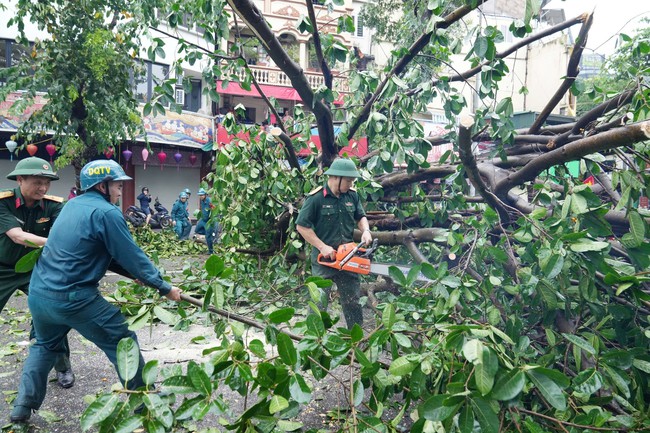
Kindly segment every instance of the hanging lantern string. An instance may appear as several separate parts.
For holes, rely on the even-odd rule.
[[[53,141],[52,138],[47,138],[39,141],[35,141],[30,143],[25,143],[28,144],[32,144],[36,145],[44,143],[44,142]],[[23,145],[25,145],[24,143]]]

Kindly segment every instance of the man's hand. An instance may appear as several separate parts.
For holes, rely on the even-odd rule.
[[[336,256],[336,250],[331,247],[332,246],[326,245],[320,250],[321,255],[325,258],[328,258],[332,260],[335,260]]]
[[[176,286],[172,286],[171,291],[166,295],[164,296],[170,300],[176,301],[176,302],[180,301],[180,297],[182,290]]]
[[[372,236],[370,231],[368,230],[364,230],[361,237],[361,243],[367,245],[365,246],[370,246],[372,243]]]

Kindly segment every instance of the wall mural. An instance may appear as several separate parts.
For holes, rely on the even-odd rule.
[[[152,143],[165,144],[177,146],[193,147],[199,149],[213,140],[214,132],[214,119],[209,116],[187,112],[179,114],[168,110],[164,115],[153,117],[149,116],[143,117],[144,126],[148,141]],[[33,104],[20,114],[11,113],[10,109],[15,102],[23,98],[20,93],[10,93],[4,101],[0,102],[0,130],[14,133],[29,117],[34,112],[40,109],[48,102],[44,95],[37,95]],[[137,141],[144,141],[144,136],[139,136]]]

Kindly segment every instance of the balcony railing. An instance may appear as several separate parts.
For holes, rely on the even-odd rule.
[[[278,68],[255,65],[249,65],[251,72],[259,84],[287,87],[291,88],[292,86],[291,82],[287,75]],[[310,85],[314,90],[324,84],[324,79],[321,73],[305,71],[305,75]],[[341,78],[334,78],[334,90],[341,92],[348,92],[348,84],[347,79]],[[241,70],[239,73],[240,79],[243,79],[245,75],[245,70]]]

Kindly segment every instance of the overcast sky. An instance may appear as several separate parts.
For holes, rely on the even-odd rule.
[[[590,12],[594,10],[594,22],[589,34],[587,48],[602,54],[610,54],[615,48],[618,33],[634,34],[634,29],[641,27],[640,18],[645,17],[650,18],[650,1],[646,0],[552,0],[546,8],[564,8],[567,20],[584,12]],[[575,38],[580,29],[575,26],[575,31],[571,30]]]

